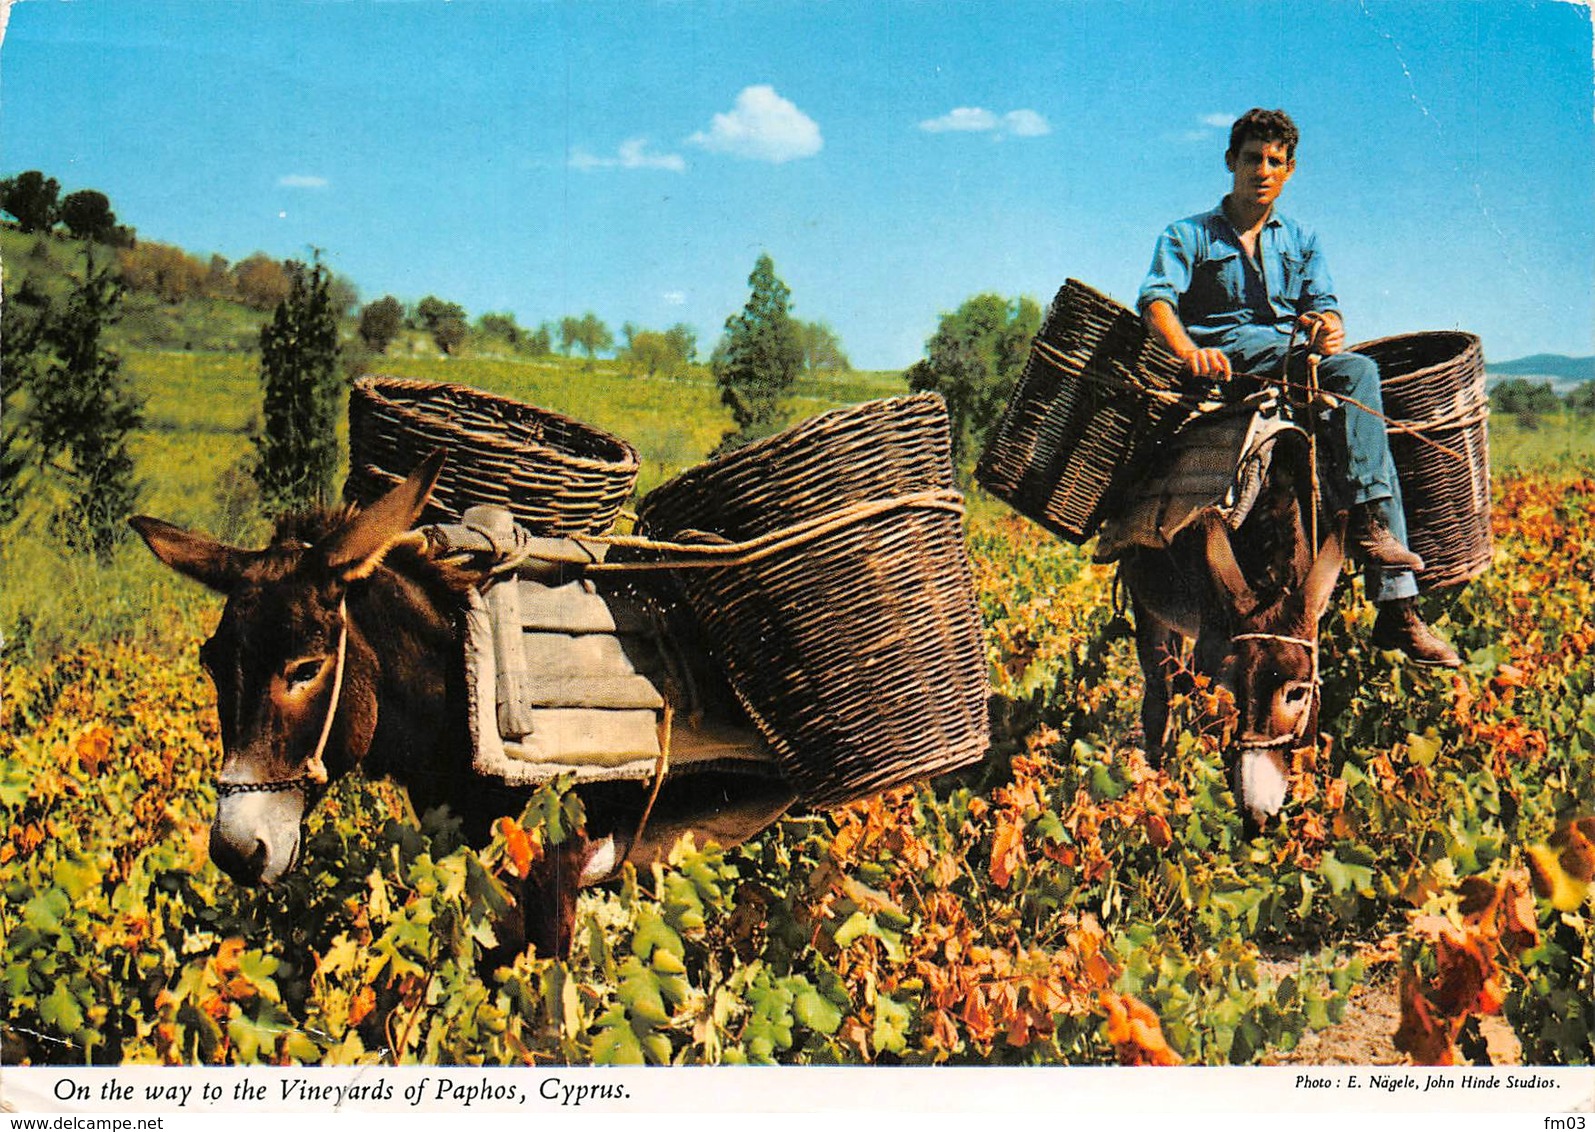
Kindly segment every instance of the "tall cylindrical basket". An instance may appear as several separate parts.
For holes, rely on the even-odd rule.
[[[1399,473],[1410,548],[1425,561],[1417,580],[1425,590],[1462,584],[1484,573],[1494,556],[1490,517],[1490,479],[1487,422],[1489,413],[1481,339],[1460,331],[1431,331],[1386,337],[1351,346],[1352,351],[1372,358],[1379,365],[1383,406],[1392,423],[1388,433],[1392,455]]]
[[[639,532],[659,541],[747,544],[806,530],[787,548],[721,567],[678,569],[671,574],[739,697],[807,805],[830,807],[981,759],[989,744],[986,658],[951,461],[947,414],[939,396],[921,395],[865,404],[825,414],[689,471],[647,495],[639,508]]]

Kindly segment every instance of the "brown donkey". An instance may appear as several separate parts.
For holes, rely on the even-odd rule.
[[[227,597],[216,631],[201,649],[201,662],[216,687],[223,751],[210,855],[239,884],[270,884],[298,863],[303,819],[331,781],[357,767],[370,776],[387,776],[406,788],[417,811],[444,804],[461,817],[472,844],[486,844],[495,818],[520,814],[531,791],[497,785],[475,773],[471,764],[463,652],[458,633],[468,588],[481,579],[428,558],[407,535],[421,513],[444,461],[438,452],[391,492],[364,510],[338,509],[284,517],[266,549],[251,551],[230,547],[156,519],[136,516],[131,523],[162,562]],[[588,816],[587,829],[548,855],[518,895],[519,923],[505,926],[508,947],[530,940],[544,955],[569,951],[577,888],[611,876],[625,859],[643,865],[666,854],[679,835],[690,830],[730,845],[775,821],[792,802],[792,791],[777,779],[707,772],[663,781],[642,839],[632,843],[647,803],[648,783],[597,783],[580,788]]]
[[[1179,533],[1167,551],[1136,547],[1122,559],[1120,575],[1130,594],[1138,655],[1145,681],[1141,715],[1149,762],[1160,767],[1169,737],[1169,702],[1177,680],[1188,686],[1191,672],[1208,676],[1232,692],[1234,707],[1227,760],[1231,785],[1248,835],[1255,834],[1284,805],[1291,750],[1309,744],[1316,733],[1319,703],[1318,624],[1331,599],[1342,566],[1344,519],[1315,553],[1302,520],[1311,501],[1304,451],[1279,443],[1260,499],[1234,536],[1214,510]],[[1182,662],[1182,638],[1193,641],[1188,669]]]

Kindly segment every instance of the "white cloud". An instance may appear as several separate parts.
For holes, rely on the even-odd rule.
[[[677,306],[685,304],[687,296],[683,291],[668,291],[660,295],[664,302],[670,305]]]
[[[569,160],[571,166],[583,171],[592,171],[602,169],[649,169],[682,172],[687,166],[680,154],[660,154],[647,152],[647,138],[638,137],[627,140],[620,145],[615,157],[599,157],[579,148],[573,151]]]
[[[959,107],[940,117],[919,122],[919,129],[932,133],[955,132],[973,132],[990,133],[997,137],[1040,137],[1052,132],[1050,125],[1044,116],[1031,109],[1013,110],[1001,115],[980,107]]]
[[[1201,116],[1200,120],[1203,125],[1214,128],[1228,129],[1236,119],[1234,115],[1223,113],[1212,113]]]
[[[748,86],[739,93],[731,112],[714,115],[709,131],[692,134],[687,141],[713,152],[776,163],[812,156],[820,151],[823,141],[818,125],[791,102],[778,94],[770,85]]]
[[[1043,136],[1051,132],[1050,125],[1044,117],[1035,111],[1027,109],[1009,111],[1003,118],[1003,128],[1008,134],[1021,137],[1032,137]]]
[[[329,183],[326,178],[318,176],[299,174],[290,174],[280,177],[277,183],[279,187],[307,189],[326,189]]]
[[[960,107],[939,118],[920,122],[920,129],[933,133],[946,132],[984,132],[996,129],[998,122],[997,116],[991,112],[982,108]]]

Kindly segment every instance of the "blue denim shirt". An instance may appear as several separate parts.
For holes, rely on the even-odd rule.
[[[1308,311],[1339,310],[1329,271],[1312,229],[1275,212],[1262,229],[1258,243],[1263,274],[1242,248],[1238,234],[1219,204],[1218,208],[1172,223],[1159,238],[1148,275],[1139,292],[1137,308],[1143,315],[1151,302],[1162,298],[1174,307],[1191,338],[1200,346],[1218,346],[1228,332],[1241,325],[1268,325],[1288,334],[1296,317]]]

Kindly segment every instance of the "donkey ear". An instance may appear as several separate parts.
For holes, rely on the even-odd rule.
[[[1235,611],[1243,617],[1249,614],[1257,607],[1258,599],[1245,579],[1234,554],[1227,525],[1217,513],[1211,511],[1205,516],[1206,552],[1209,572],[1214,582],[1230,599]]]
[[[1316,624],[1327,609],[1343,565],[1347,516],[1342,512],[1335,527],[1319,550],[1302,588],[1307,613],[1312,624]]]
[[[440,450],[434,452],[400,484],[370,506],[362,510],[323,543],[327,565],[348,581],[366,577],[374,571],[394,544],[411,529],[422,513],[443,466],[445,453]]]
[[[226,545],[161,520],[145,516],[133,516],[128,521],[156,556],[171,568],[219,593],[230,594],[244,574],[247,564],[255,553]]]

